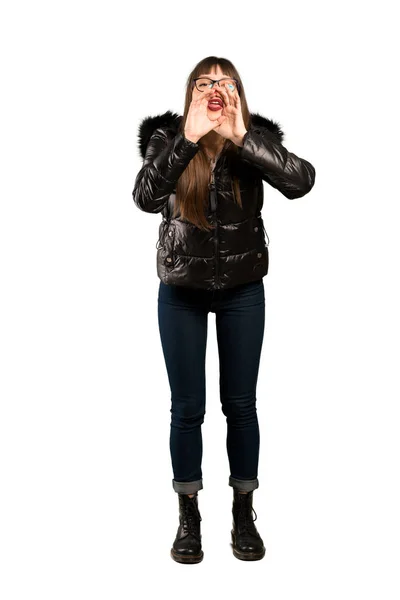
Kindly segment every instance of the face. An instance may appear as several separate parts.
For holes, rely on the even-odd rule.
[[[206,88],[206,91],[211,93],[207,108],[208,115],[211,120],[216,120],[221,116],[221,112],[224,104],[223,96],[220,92],[219,84],[214,84],[213,89]],[[218,80],[225,77],[231,77],[224,73],[219,65],[210,72],[202,72],[200,76],[208,77],[214,80]],[[194,85],[193,94],[193,98],[197,99],[202,96],[203,96],[204,92],[200,92]],[[223,80],[220,84],[223,85]],[[219,101],[219,104],[216,102]],[[214,99],[214,103],[212,102]]]

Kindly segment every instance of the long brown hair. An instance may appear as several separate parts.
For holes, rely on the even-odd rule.
[[[178,180],[176,188],[176,206],[174,212],[175,217],[179,210],[182,219],[187,220],[202,229],[209,230],[214,229],[206,217],[205,210],[208,204],[209,196],[208,186],[210,175],[209,160],[204,150],[204,145],[200,138],[199,143],[200,149],[192,159]],[[250,115],[240,75],[232,63],[227,59],[214,56],[210,56],[199,61],[188,77],[186,85],[186,95],[183,116],[178,130],[183,133],[189,108],[191,103],[194,84],[193,79],[211,71],[213,67],[219,66],[226,76],[237,79],[240,85],[239,89],[244,125],[248,128],[250,119]],[[238,178],[232,176],[232,188],[234,193],[235,201],[242,207]],[[220,153],[236,153],[239,149],[232,141],[226,140]]]

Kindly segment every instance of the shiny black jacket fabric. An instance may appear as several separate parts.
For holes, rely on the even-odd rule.
[[[166,284],[213,290],[229,288],[244,283],[259,280],[269,272],[269,254],[266,233],[261,213],[263,205],[264,181],[278,190],[288,199],[300,198],[310,191],[315,182],[315,170],[312,164],[290,152],[282,144],[284,135],[279,124],[256,113],[251,113],[251,123],[243,139],[243,144],[235,158],[223,151],[216,162],[214,172],[215,188],[210,188],[207,215],[209,222],[216,226],[214,230],[207,232],[180,218],[180,213],[172,219],[177,180],[201,147],[183,136],[177,129],[183,116],[168,111],[162,114],[144,118],[138,127],[138,147],[144,163],[137,175],[132,193],[134,202],[141,210],[151,213],[161,213],[163,218],[160,224],[156,260],[158,277]],[[239,178],[242,208],[235,202],[232,181],[233,173]]]

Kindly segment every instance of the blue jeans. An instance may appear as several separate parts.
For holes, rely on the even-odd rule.
[[[219,392],[222,412],[226,416],[227,428],[226,446],[230,468],[229,485],[241,491],[250,491],[259,487],[258,474],[258,465],[260,438],[256,407],[256,388],[264,333],[265,315],[264,283],[261,279],[223,290],[208,290],[171,285],[167,285],[160,281],[158,299],[158,319],[161,341],[171,392],[171,408],[170,449],[173,472],[172,486],[177,493],[191,494],[203,488],[201,463],[202,459],[202,439],[201,426],[204,421],[206,393],[206,381],[205,368],[208,314],[211,310],[216,316],[216,328],[219,358]]]

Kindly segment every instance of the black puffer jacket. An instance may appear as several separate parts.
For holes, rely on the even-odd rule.
[[[163,114],[143,119],[139,127],[139,152],[144,161],[135,181],[132,199],[141,210],[151,213],[162,213],[163,219],[159,228],[159,241],[157,245],[157,275],[164,283],[211,290],[228,288],[244,283],[262,279],[268,272],[269,256],[261,210],[263,206],[263,180],[278,190],[287,198],[292,199],[302,197],[310,191],[315,182],[315,170],[312,164],[290,152],[281,144],[284,136],[279,124],[256,113],[251,113],[251,123],[236,157],[232,158],[223,153],[219,156],[214,169],[215,189],[210,189],[210,199],[207,217],[210,223],[216,226],[214,230],[207,232],[180,218],[180,212],[175,218],[171,218],[175,199],[176,183],[190,161],[200,149],[200,145],[187,139],[178,130],[182,117],[168,110]],[[239,178],[242,208],[235,201],[231,184],[233,172]]]

